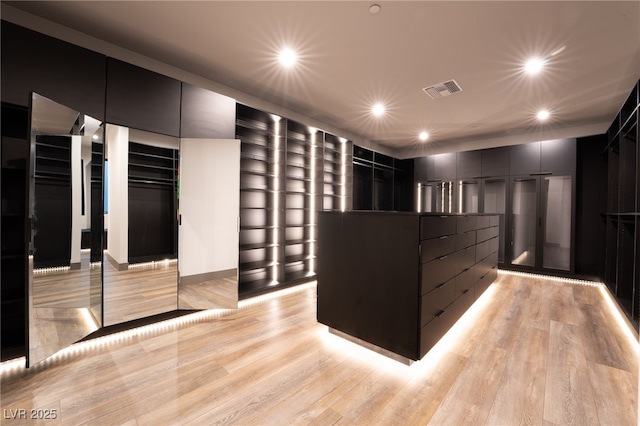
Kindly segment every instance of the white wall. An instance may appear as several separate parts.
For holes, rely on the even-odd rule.
[[[179,204],[182,223],[180,227],[179,254],[179,268],[181,277],[203,274],[237,268],[238,264],[238,245],[239,241],[238,228],[239,205],[240,155],[240,140],[192,139],[182,139],[180,151],[180,193]]]
[[[128,264],[128,152],[129,130],[125,127],[107,124],[106,129],[106,140],[109,165],[108,170],[109,183],[108,188],[109,210],[105,218],[105,225],[108,231],[108,254],[120,264]]]

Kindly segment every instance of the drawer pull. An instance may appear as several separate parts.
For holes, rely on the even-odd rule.
[[[448,256],[449,255],[445,255],[440,257],[439,256],[438,260],[443,260],[447,258]]]
[[[439,237],[441,240],[446,239],[449,237],[446,235],[444,236]]]
[[[445,312],[445,310],[442,310],[438,312],[435,316],[437,318],[444,314]]]
[[[439,289],[443,288],[446,284],[447,283],[443,283],[435,287],[435,289]]]

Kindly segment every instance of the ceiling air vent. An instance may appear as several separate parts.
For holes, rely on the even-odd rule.
[[[462,89],[454,79],[421,89],[433,99],[436,99],[448,96],[457,92],[463,91]]]

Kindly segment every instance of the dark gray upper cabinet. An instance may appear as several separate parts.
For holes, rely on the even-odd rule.
[[[574,174],[576,169],[576,151],[577,147],[575,138],[571,139],[567,139],[549,140],[541,142],[541,167],[540,171],[544,173],[567,173]]]
[[[415,159],[414,168],[414,176],[415,182],[425,182],[429,179],[429,175],[433,175],[434,171],[434,161],[433,156],[426,156],[424,157],[419,157]]]
[[[541,143],[539,142],[510,146],[510,175],[516,175],[531,174],[540,172]]]
[[[182,100],[181,113],[180,136],[184,138],[200,138],[235,139],[236,104],[235,100],[226,96],[195,86],[186,83],[182,83]]]
[[[435,172],[433,176],[429,176],[429,180],[452,181],[456,179],[456,153],[445,153],[441,154],[433,155],[434,161],[434,170]]]
[[[180,137],[180,131],[181,82],[157,73],[108,57],[107,69],[106,122],[147,131],[178,137]]]
[[[3,102],[24,106],[29,106],[30,92],[35,92],[100,120],[104,117],[106,57],[100,54],[7,22],[3,20],[0,27],[1,33],[1,61],[2,65],[1,82],[1,94]]]
[[[495,148],[485,149],[481,151],[481,177],[506,176],[510,174],[510,147],[499,147]]]
[[[457,178],[473,178],[481,176],[481,150],[477,150],[473,151],[457,152]]]

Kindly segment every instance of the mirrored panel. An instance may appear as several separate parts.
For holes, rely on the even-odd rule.
[[[238,297],[239,222],[240,184],[240,140],[202,139],[182,139],[180,153],[180,176],[179,289],[179,309],[237,309]]]
[[[483,212],[497,214],[499,215],[499,248],[498,259],[500,263],[503,263],[505,258],[505,230],[506,208],[507,184],[506,179],[486,179],[484,182],[483,205]]]
[[[543,181],[543,196],[544,216],[543,267],[546,268],[570,271],[571,236],[572,198],[572,180],[571,176],[546,176]]]
[[[178,138],[107,124],[106,129],[105,226],[107,237],[104,267],[104,322],[107,326],[175,310],[177,306],[177,208],[179,145]]]
[[[537,200],[537,178],[514,179],[512,190],[512,233],[511,237],[512,253],[512,264],[526,266],[536,266]]]
[[[29,246],[29,272],[28,295],[29,326],[27,367],[33,365],[100,328],[102,324],[102,189],[103,127],[100,121],[37,94],[33,92],[30,106],[31,120],[29,206],[29,217],[31,224],[31,236]]]

